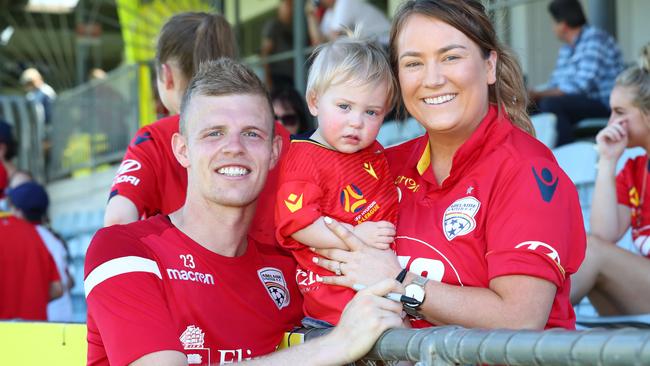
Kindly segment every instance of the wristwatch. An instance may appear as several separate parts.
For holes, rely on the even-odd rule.
[[[403,306],[404,311],[409,315],[413,316],[414,318],[419,319],[423,318],[419,311],[426,297],[425,285],[430,279],[420,276],[415,275],[411,283],[405,286],[405,295],[414,299],[417,300],[417,304],[410,304],[404,303]]]

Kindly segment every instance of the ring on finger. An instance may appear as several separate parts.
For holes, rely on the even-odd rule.
[[[337,266],[334,271],[337,276],[338,276],[342,275],[341,266],[341,262],[337,262]]]

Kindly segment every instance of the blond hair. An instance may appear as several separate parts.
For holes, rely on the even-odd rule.
[[[616,80],[616,85],[633,88],[635,91],[635,97],[632,104],[640,109],[645,115],[650,115],[650,42],[642,48],[640,56],[638,60],[638,64],[627,69],[620,74],[619,75]]]
[[[411,16],[418,14],[438,19],[454,27],[478,45],[482,52],[484,58],[487,59],[493,50],[497,55],[496,82],[488,86],[489,102],[496,105],[501,113],[503,108],[512,123],[535,137],[535,132],[527,112],[527,95],[520,66],[512,52],[499,42],[492,24],[486,13],[483,5],[478,0],[438,0],[434,1],[416,0],[403,2],[393,18],[389,43],[391,63],[396,74],[398,73],[397,46],[397,40],[402,29]],[[403,104],[400,99],[400,109]]]
[[[306,90],[307,100],[312,95],[321,95],[331,86],[346,83],[353,83],[357,85],[376,85],[386,81],[388,85],[387,111],[391,110],[396,103],[398,92],[397,82],[393,74],[385,52],[378,43],[360,37],[359,28],[354,33],[348,32],[348,35],[322,45],[315,49],[311,57],[313,61],[309,73]]]
[[[187,131],[187,111],[194,96],[198,95],[207,96],[217,96],[246,95],[259,96],[265,99],[268,110],[268,118],[272,125],[272,131],[274,134],[273,111],[271,99],[263,83],[249,67],[242,63],[228,58],[220,58],[216,60],[209,60],[200,64],[197,71],[189,83],[181,104],[180,113],[180,133],[186,135]]]

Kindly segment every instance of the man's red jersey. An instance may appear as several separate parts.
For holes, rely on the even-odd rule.
[[[160,215],[146,220],[102,229],[94,237],[86,256],[84,285],[88,307],[88,365],[126,365],[147,354],[163,350],[175,350],[186,354],[190,365],[206,365],[236,362],[273,352],[286,332],[300,323],[302,299],[292,279],[296,264],[291,256],[268,244],[262,245],[250,238],[245,254],[238,257],[223,257],[196,243],[175,227],[166,216]]]
[[[322,275],[328,276],[332,273],[314,264],[312,260],[315,255],[308,247],[290,237],[293,233],[311,224],[321,216],[328,216],[345,223],[356,225],[366,221],[388,221],[397,223],[397,192],[392,180],[383,147],[377,142],[354,154],[347,154],[332,150],[312,140],[295,139],[291,143],[287,156],[281,167],[276,206],[276,235],[280,245],[291,250],[299,264],[296,273],[296,280],[304,297],[304,309],[305,315],[336,324],[344,307],[354,295],[354,290],[336,286],[325,285],[316,281],[317,276]]]
[[[174,156],[171,144],[173,134],[179,132],[179,115],[164,118],[152,124],[141,128],[127,149],[121,165],[118,170],[113,182],[109,199],[116,195],[121,195],[131,200],[135,205],[141,218],[145,218],[160,214],[169,214],[179,209],[185,202],[187,183],[187,173],[185,168],[180,165]],[[250,233],[259,241],[265,243],[274,243],[273,214],[277,184],[278,169],[274,168],[269,173],[266,184],[258,199],[256,215],[252,224]],[[283,140],[282,157],[288,148],[289,142],[289,135],[287,131],[280,123],[275,122],[276,132]]]
[[[33,224],[21,219],[11,216],[2,216],[0,222],[0,319],[47,320],[47,305],[49,301],[51,283],[61,279],[55,263],[52,257]]]
[[[627,161],[624,167],[616,177],[616,186],[618,203],[627,206],[631,209],[631,217],[632,237],[635,245],[643,256],[650,257],[650,215],[648,214],[650,209],[650,188],[647,187],[648,171],[650,168],[648,160],[648,155],[644,155],[633,158]]]
[[[455,153],[450,174],[439,186],[436,180],[430,162],[428,134],[387,150],[386,154],[402,196],[397,231],[396,248],[401,264],[413,272],[433,280],[455,285],[487,288],[494,277],[510,275],[526,275],[544,279],[556,285],[557,291],[546,327],[575,328],[575,316],[569,300],[570,286],[569,275],[577,271],[584,257],[586,238],[577,192],[574,185],[558,165],[550,151],[538,141],[512,124],[508,119],[498,116],[494,105],[473,134]],[[431,326],[427,321],[413,321],[413,327]]]

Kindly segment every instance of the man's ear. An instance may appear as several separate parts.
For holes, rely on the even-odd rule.
[[[173,90],[175,81],[171,67],[168,64],[164,63],[161,66],[161,74],[160,76],[162,83],[167,90]]]
[[[174,155],[179,163],[185,168],[187,168],[190,166],[190,162],[188,148],[188,144],[187,137],[177,132],[172,137],[172,147]]]
[[[272,144],[271,159],[270,163],[269,170],[273,169],[277,164],[279,160],[282,149],[283,142],[282,137],[278,134],[276,134],[273,139]]]
[[[318,98],[315,92],[313,91],[309,91],[306,95],[306,100],[308,108],[310,112],[314,117],[318,116]]]

